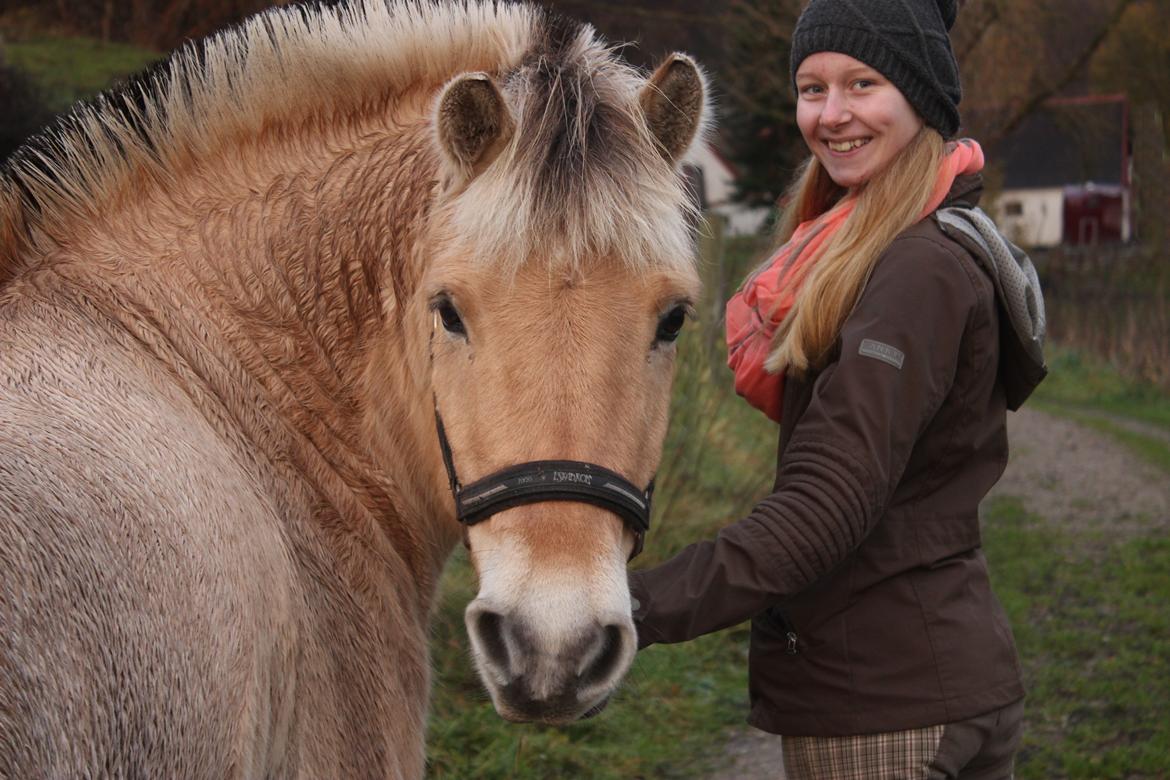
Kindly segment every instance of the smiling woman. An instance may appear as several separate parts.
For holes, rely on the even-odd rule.
[[[1043,376],[1043,308],[1030,264],[977,208],[984,155],[974,140],[950,141],[959,128],[959,80],[947,33],[958,10],[953,0],[813,0],[793,33],[791,75],[798,94],[797,121],[811,155],[790,192],[777,251],[727,304],[728,351],[740,395],[782,425],[775,488],[746,518],[728,526],[713,540],[696,543],[662,566],[630,576],[640,646],[678,642],[752,618],[749,676],[752,725],[783,736],[786,776],[793,780],[892,780],[898,777],[1008,779],[1021,730],[1023,686],[1011,631],[990,586],[980,543],[979,504],[1006,464],[1006,411],[1020,406]]]

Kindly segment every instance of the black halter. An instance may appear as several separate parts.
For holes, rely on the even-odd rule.
[[[634,534],[635,544],[631,559],[642,551],[645,534],[649,528],[653,482],[643,491],[618,474],[600,466],[583,462],[554,460],[530,462],[506,468],[466,486],[461,485],[458,479],[449,442],[436,403],[436,426],[442,454],[455,503],[458,520],[468,526],[475,525],[506,509],[528,504],[550,501],[574,501],[592,504],[617,514]]]

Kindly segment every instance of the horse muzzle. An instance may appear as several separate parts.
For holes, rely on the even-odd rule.
[[[636,652],[635,630],[629,616],[616,616],[611,620],[582,619],[578,624],[566,626],[563,621],[555,632],[517,613],[500,613],[478,599],[467,608],[466,623],[478,666],[498,713],[506,719],[519,722],[539,722],[556,725],[569,723],[600,711],[623,677]]]

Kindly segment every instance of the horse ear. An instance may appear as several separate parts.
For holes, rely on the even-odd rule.
[[[438,102],[435,124],[439,144],[448,167],[448,184],[464,184],[475,178],[493,162],[511,138],[515,126],[509,109],[501,93],[491,78],[484,72],[460,75],[445,87]]]
[[[640,100],[648,126],[668,160],[675,162],[684,155],[694,141],[703,123],[706,110],[706,87],[703,75],[695,61],[679,52],[669,56],[655,72],[641,91]]]

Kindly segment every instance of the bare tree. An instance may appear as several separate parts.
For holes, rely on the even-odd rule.
[[[1046,101],[1064,91],[1085,77],[1088,63],[1110,38],[1134,0],[1035,0],[1026,4],[1009,0],[984,0],[967,4],[963,25],[971,24],[975,31],[958,31],[965,92],[963,109],[967,132],[993,144],[1009,134]]]
[[[1112,36],[1101,45],[1091,63],[1090,69],[1093,85],[1104,91],[1127,93],[1134,105],[1149,105],[1163,117],[1170,119],[1170,4],[1156,0],[1137,0],[1127,7]],[[1165,144],[1170,149],[1170,121],[1165,126]]]

